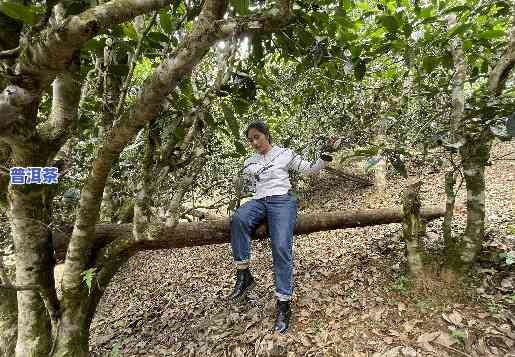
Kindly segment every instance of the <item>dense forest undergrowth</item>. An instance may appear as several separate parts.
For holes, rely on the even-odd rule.
[[[293,324],[286,336],[278,336],[272,332],[274,313],[273,278],[271,268],[271,250],[267,241],[253,242],[252,269],[259,282],[246,303],[236,305],[226,304],[225,299],[232,287],[234,273],[228,244],[171,250],[141,252],[129,260],[115,277],[104,295],[92,325],[91,340],[92,354],[98,356],[429,356],[515,356],[515,280],[513,254],[515,250],[514,214],[515,192],[515,144],[509,142],[495,144],[491,165],[487,169],[487,234],[478,264],[465,281],[459,282],[429,276],[424,282],[414,285],[405,271],[406,262],[399,224],[331,231],[296,237],[294,249],[296,283]],[[400,195],[407,181],[395,175],[389,179],[386,192],[379,196],[372,187],[360,188],[326,172],[310,182],[303,195],[302,212],[323,212],[337,209],[389,207],[400,204]],[[444,205],[443,171],[423,175],[422,200],[424,205]],[[442,244],[441,219],[428,224],[425,242],[436,253]],[[463,184],[457,197],[454,232],[463,232],[465,216],[465,192]]]

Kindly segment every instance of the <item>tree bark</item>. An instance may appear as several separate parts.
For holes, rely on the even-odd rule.
[[[462,270],[468,268],[475,260],[481,248],[485,227],[485,166],[489,160],[490,150],[487,137],[480,140],[480,138],[475,138],[479,140],[467,140],[466,144],[460,150],[464,175],[467,189],[467,221],[465,231],[460,246],[459,255],[460,261],[455,268]]]
[[[454,187],[456,182],[455,176],[454,172],[451,171],[446,173],[445,178],[446,207],[446,211],[443,222],[442,227],[443,236],[446,255],[453,255],[455,251],[455,242],[452,235],[452,223],[454,211],[455,199]]]
[[[205,222],[179,223],[173,228],[162,226],[154,234],[154,239],[135,242],[131,249],[140,250],[189,247],[230,242],[230,218],[224,218]],[[387,224],[402,222],[402,213],[401,208],[388,208],[384,209],[345,210],[336,212],[299,215],[294,234],[299,235],[322,231]],[[97,250],[116,240],[128,240],[132,238],[132,224],[108,224],[104,225],[96,225],[95,234],[97,238]],[[63,259],[73,226],[63,226],[53,233],[54,248],[58,259]],[[421,209],[421,217],[425,220],[429,221],[443,216],[445,212],[444,208],[438,207],[427,207]],[[255,239],[266,239],[266,226],[262,225],[257,231]]]
[[[16,291],[12,289],[4,289],[0,288],[0,357],[12,357],[15,353],[17,334],[17,304]]]
[[[504,54],[500,59],[496,65],[491,71],[489,75],[488,88],[490,92],[493,96],[497,96],[501,94],[505,86],[506,81],[509,77],[511,71],[515,65],[515,10],[514,8],[512,19],[512,26],[509,31],[508,36],[508,45],[506,50]]]
[[[402,203],[403,201],[403,220],[402,224],[403,230],[403,238],[406,244],[406,255],[408,263],[408,268],[413,277],[419,277],[423,271],[422,251],[420,245],[421,229],[423,225],[421,221],[421,214],[420,212],[421,204],[419,196],[419,192],[422,182],[419,181],[408,186],[403,194]]]
[[[15,289],[4,288],[0,288],[0,357],[9,357],[14,356],[15,352],[17,335],[17,294]],[[0,284],[4,286],[10,286],[12,280],[10,272],[3,262],[3,256],[0,256]]]
[[[25,290],[17,292],[18,308],[18,335],[16,349],[16,356],[41,356],[49,354],[51,341],[51,323],[49,311],[55,312],[58,308],[58,304],[53,277],[53,258],[50,248],[50,233],[45,224],[47,220],[43,198],[43,186],[29,185],[25,186],[11,186],[9,190],[10,218],[16,253],[16,285],[24,286],[28,285],[39,287],[35,290]]]
[[[449,130],[449,142],[453,144],[457,142],[462,136],[460,129],[463,121],[465,100],[464,91],[464,85],[466,78],[467,67],[465,61],[462,39],[456,35],[451,44],[451,51],[455,70],[452,83],[452,112],[450,117]],[[456,252],[457,245],[452,235],[452,224],[454,211],[455,197],[454,188],[456,181],[456,170],[453,166],[445,175],[446,209],[444,220],[442,227],[444,242],[446,259],[447,263],[453,260]],[[457,19],[454,13],[447,16],[449,32],[456,27]],[[451,152],[451,162],[454,154],[455,153]]]

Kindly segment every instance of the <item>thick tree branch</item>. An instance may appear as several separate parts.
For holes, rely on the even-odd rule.
[[[51,81],[54,73],[62,71],[72,58],[74,51],[80,49],[85,42],[113,25],[122,23],[135,17],[161,8],[174,2],[174,0],[113,0],[89,9],[77,15],[67,17],[62,25],[57,27],[49,27],[41,33],[41,36],[29,42],[27,46],[23,48],[18,69],[21,75],[33,75],[41,81],[40,87],[43,87]]]
[[[492,95],[496,96],[500,95],[504,88],[504,85],[511,71],[515,65],[515,14],[513,18],[513,23],[509,33],[508,40],[508,46],[506,51],[497,64],[490,73],[489,77],[488,86],[489,90]]]
[[[221,39],[225,38],[232,35],[239,36],[250,33],[271,32],[277,31],[287,25],[291,17],[291,7],[293,2],[288,0],[283,0],[279,6],[279,9],[272,9],[270,13],[257,15],[253,15],[242,17],[228,19],[219,21],[219,30],[216,35]]]
[[[132,224],[112,224],[96,225],[95,234],[97,238],[96,246],[98,250],[112,243],[110,249],[126,250],[129,248],[135,251],[141,250],[188,247],[213,244],[226,243],[230,241],[230,218],[222,218],[206,222],[180,223],[172,227],[164,225],[153,231],[152,240],[133,241],[132,236]],[[361,227],[402,222],[402,211],[400,207],[392,208],[347,210],[299,215],[295,229],[295,235],[338,229]],[[53,233],[53,242],[57,260],[63,260],[71,234],[72,226],[65,226]],[[445,211],[443,207],[422,207],[420,216],[425,220],[429,221],[443,216]],[[260,239],[266,238],[266,226],[262,224],[258,230],[255,238]],[[105,251],[106,254],[111,252]]]
[[[0,60],[2,59],[6,59],[13,58],[17,57],[20,51],[20,47],[18,45],[18,47],[8,50],[0,51]]]
[[[25,126],[26,121],[20,108],[31,104],[35,99],[34,95],[24,89],[14,85],[8,85],[0,94],[0,138],[11,138],[16,136],[18,126]]]
[[[81,93],[80,82],[76,72],[65,71],[57,76],[53,83],[52,107],[50,117],[42,126],[37,128],[42,138],[49,143],[52,143],[56,151],[62,146],[67,139],[70,127],[77,118],[78,108]]]

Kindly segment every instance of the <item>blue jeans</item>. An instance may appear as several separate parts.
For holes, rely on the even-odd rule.
[[[298,203],[291,193],[250,200],[237,209],[231,220],[231,242],[233,258],[236,264],[248,263],[251,255],[251,236],[256,228],[266,220],[272,247],[273,267],[276,289],[276,295],[279,300],[290,300],[293,293],[293,231],[296,223]]]

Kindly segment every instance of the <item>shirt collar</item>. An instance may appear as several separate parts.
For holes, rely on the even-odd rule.
[[[258,153],[259,157],[263,159],[267,158],[273,153],[276,151],[277,147],[276,145],[272,145],[272,148],[267,152],[269,153],[264,154]]]

